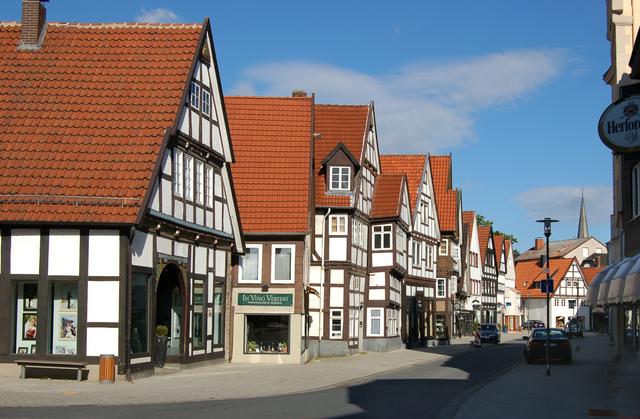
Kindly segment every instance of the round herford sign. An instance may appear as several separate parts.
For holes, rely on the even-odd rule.
[[[616,101],[607,107],[600,118],[598,126],[599,136],[605,145],[616,152],[625,153],[640,151],[640,96],[635,96]]]

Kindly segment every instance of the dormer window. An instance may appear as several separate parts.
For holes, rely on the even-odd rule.
[[[351,167],[337,166],[331,168],[330,190],[346,191],[350,191],[350,173]]]
[[[210,116],[211,108],[211,97],[210,93],[206,90],[202,89],[201,102],[201,107],[202,113],[208,116]]]
[[[201,88],[200,87],[197,83],[193,82],[191,84],[191,96],[190,98],[191,106],[196,109],[199,109],[200,107]]]

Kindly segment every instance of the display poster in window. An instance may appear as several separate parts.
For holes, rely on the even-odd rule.
[[[23,331],[22,340],[36,340],[37,334],[37,315],[32,313],[23,313]]]
[[[23,283],[23,311],[37,311],[37,283]]]
[[[58,355],[73,355],[77,354],[78,327],[78,316],[77,312],[78,308],[78,287],[77,283],[55,283],[53,289],[53,295],[52,308],[53,306],[52,320],[51,353]]]

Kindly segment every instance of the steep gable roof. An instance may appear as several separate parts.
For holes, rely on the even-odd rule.
[[[535,285],[534,282],[539,281],[546,280],[546,274],[544,270],[547,266],[541,267],[536,260],[528,260],[516,263],[516,288],[521,294],[523,298],[546,298],[546,294],[541,291],[540,287]],[[573,263],[577,263],[576,259],[554,258],[549,258],[550,277],[554,280],[554,292],[556,291],[561,281],[565,276]]]
[[[371,213],[371,218],[388,218],[400,216],[400,211],[403,188],[402,190],[403,183],[406,179],[404,175],[388,174],[382,174],[378,176],[374,192],[373,201],[373,205]]]
[[[313,98],[269,97],[226,97],[225,101],[229,124],[233,140],[236,160],[232,167],[238,204],[245,233],[286,232],[309,232],[309,212],[312,198],[310,194],[312,119]]]
[[[452,164],[450,155],[444,156],[439,156],[429,155],[431,171],[434,185],[435,199],[438,212],[439,222],[441,231],[453,232],[457,230],[457,225],[456,221],[458,209],[458,195],[457,191],[451,189],[452,180],[451,177]]]
[[[345,146],[358,161],[362,164],[362,150],[368,129],[367,125],[370,109],[369,105],[315,105],[314,115],[315,131],[319,136],[314,143],[315,197],[315,206],[346,207],[351,206],[351,195],[331,195],[326,193],[325,175],[322,164],[323,160],[342,142]]]
[[[491,234],[491,226],[477,226],[478,233],[478,237],[480,248],[480,261],[481,265],[485,265],[485,258],[487,251]]]
[[[427,155],[381,155],[381,169],[382,173],[393,174],[406,174],[407,180],[410,204],[413,213],[417,208],[417,198],[421,192],[422,181],[425,167],[427,160]]]
[[[502,235],[498,234],[494,234],[494,250],[496,258],[496,266],[499,267],[503,250],[504,238]]]
[[[183,97],[200,44],[208,28],[208,21],[203,24],[175,25],[143,24],[71,24],[49,23],[42,48],[35,52],[18,50],[21,24],[0,24],[0,155],[0,221],[14,222],[134,224],[139,218],[163,149],[182,104]]]

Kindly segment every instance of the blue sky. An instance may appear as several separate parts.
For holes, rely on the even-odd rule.
[[[534,220],[547,215],[562,220],[554,226],[552,239],[572,238],[577,233],[580,188],[584,187],[591,234],[606,242],[609,238],[608,217],[611,211],[611,155],[597,137],[596,122],[610,100],[610,90],[601,79],[609,64],[609,45],[606,39],[605,1],[564,0],[560,6],[556,0],[517,1],[500,0],[444,2],[428,1],[327,1],[313,3],[297,1],[236,1],[219,2],[195,0],[170,1],[120,0],[99,3],[82,0],[52,0],[47,4],[49,21],[163,21],[198,22],[208,15],[212,20],[214,37],[225,94],[289,95],[293,88],[316,92],[318,103],[365,103],[374,99],[382,153],[423,152],[454,154],[454,184],[462,188],[464,209],[473,209],[493,220],[497,229],[517,235],[520,250],[528,248],[543,229]],[[0,20],[20,20],[20,0],[4,0]]]

